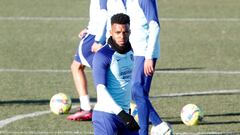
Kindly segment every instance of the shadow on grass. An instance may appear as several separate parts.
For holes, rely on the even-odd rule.
[[[231,113],[217,114],[212,114],[204,115],[204,117],[214,117],[227,116],[240,116],[240,112],[236,112],[238,113]]]
[[[222,125],[227,124],[240,124],[240,121],[236,119],[235,121],[231,120],[228,120],[220,117],[235,116],[239,116],[240,118],[240,112],[235,112],[237,113],[231,113],[215,114],[208,114],[204,115],[204,117],[203,121],[198,124],[201,125],[220,125],[224,124]],[[167,122],[173,125],[183,124],[183,123],[180,119],[182,118],[178,117],[162,117],[162,119],[163,119]],[[207,117],[219,117],[219,121],[207,121],[204,119],[207,119]]]
[[[240,121],[202,121],[204,122],[200,122],[199,125],[218,125],[233,124],[240,124]],[[177,125],[182,124],[184,123],[180,120],[166,120],[166,122],[170,123],[172,125]]]
[[[9,100],[1,101],[0,99],[0,105],[5,105],[18,104],[33,105],[31,104],[44,105],[49,104],[50,100],[42,99],[40,100]],[[72,99],[72,103],[79,103],[79,99],[75,98],[77,99]],[[91,103],[92,102],[96,102],[96,98],[90,98]]]

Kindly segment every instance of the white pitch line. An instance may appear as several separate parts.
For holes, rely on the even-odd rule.
[[[29,17],[23,16],[15,17],[11,16],[13,17],[1,17],[0,15],[0,20],[5,21],[76,21],[85,20],[89,20],[89,18],[83,17]]]
[[[39,111],[37,112],[31,113],[29,114],[17,115],[10,118],[5,119],[0,121],[0,128],[1,128],[7,125],[8,124],[13,122],[19,120],[26,118],[39,116],[42,115],[49,113],[51,112],[49,111]]]
[[[240,18],[160,18],[160,21],[177,21],[192,22],[239,22],[240,20]]]
[[[181,71],[182,70],[174,71],[168,71],[164,70],[166,71],[155,71],[155,73],[159,73],[170,74],[240,74],[240,71],[218,71],[212,70],[198,71],[189,70],[185,71],[187,70]]]
[[[46,73],[44,72],[49,73],[61,73],[70,72],[70,70],[61,70],[55,69],[57,70],[47,69],[0,69],[0,72],[21,72],[25,73],[29,72],[32,73],[36,73],[40,72],[41,73]]]
[[[187,70],[181,71],[182,70],[175,71],[165,70],[163,71],[155,71],[155,73],[170,74],[230,74],[228,75],[240,74],[240,71],[224,71],[208,70],[203,71],[201,70],[197,70],[199,71],[195,70],[196,71],[192,70],[189,70],[185,71]],[[55,69],[57,70],[51,69],[0,69],[0,72],[16,72],[29,73],[27,72],[32,73],[67,73],[71,71],[69,70],[61,70]],[[91,72],[91,70],[86,70],[86,72]]]
[[[0,134],[32,134],[30,135],[34,134],[38,134],[36,135],[43,134],[65,134],[63,135],[68,134],[78,134],[91,135],[95,134],[92,132],[88,132],[72,131],[58,131],[54,132],[44,131],[0,131]],[[239,135],[240,133],[240,132],[185,132],[181,133],[173,133],[176,135]]]
[[[39,111],[27,114],[25,114],[13,116],[9,118],[2,120],[0,120],[0,128],[2,128],[7,125],[18,120],[25,119],[25,118],[29,118],[39,116],[46,114],[48,114],[52,112],[49,110],[46,111]],[[77,106],[72,106],[72,109],[79,107]],[[89,104],[93,105],[96,103],[92,102]]]
[[[167,97],[171,97],[188,96],[201,95],[208,94],[206,95],[221,94],[229,94],[240,93],[240,90],[236,90],[238,89],[234,90],[215,90],[202,92],[198,92],[182,93],[174,93],[164,94],[153,96],[150,97],[152,98]],[[24,119],[27,118],[35,117],[50,113],[52,112],[48,110],[49,111],[39,111],[27,114],[25,114],[13,116],[9,118],[2,120],[0,120],[0,128],[2,128],[7,125],[18,120]],[[91,106],[92,104],[94,107],[95,102],[91,102]],[[76,108],[79,106],[74,106],[71,108]]]
[[[168,97],[175,97],[190,96],[196,96],[207,95],[222,94],[240,94],[240,90],[238,89],[233,89],[231,90],[212,90],[206,91],[196,92],[180,93],[175,93],[163,94],[159,95],[151,96],[151,98]]]
[[[87,17],[36,17],[18,16],[0,16],[0,21],[76,21],[85,20],[89,20],[89,18]],[[162,19],[160,16],[160,21],[176,21],[193,22],[239,22],[240,20],[240,18],[195,18],[197,17],[191,18],[177,18],[179,17],[173,18],[167,18],[163,17]]]

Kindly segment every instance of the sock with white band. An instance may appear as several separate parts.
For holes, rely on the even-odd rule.
[[[90,111],[91,109],[89,96],[87,95],[83,96],[81,96],[79,97],[80,101],[80,105],[81,109],[85,110],[86,111]]]

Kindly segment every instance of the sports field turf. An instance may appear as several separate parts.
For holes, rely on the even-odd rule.
[[[162,119],[172,124],[173,129],[177,135],[212,134],[240,134],[240,27],[240,0],[159,0],[159,15],[161,22],[161,57],[157,64],[157,70],[154,77],[150,94],[153,105],[155,106]],[[21,134],[25,135],[36,134],[81,134],[85,135],[94,133],[90,122],[74,122],[65,120],[68,115],[62,115],[58,116],[53,114],[49,111],[49,101],[51,96],[59,92],[63,92],[72,97],[74,107],[78,105],[77,95],[70,71],[70,65],[79,42],[78,35],[79,31],[87,25],[88,19],[88,10],[89,0],[0,0],[0,134]],[[196,126],[187,126],[182,123],[180,117],[181,108],[188,103],[193,103],[198,105],[203,109],[205,116],[203,122]],[[88,68],[87,76],[89,80],[89,90],[92,102],[96,102],[96,94],[93,85],[91,72]],[[75,112],[73,107],[71,113]]]

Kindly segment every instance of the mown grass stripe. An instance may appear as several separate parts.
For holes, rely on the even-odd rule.
[[[151,98],[168,97],[173,97],[186,96],[190,96],[205,95],[222,94],[233,94],[240,93],[240,90],[236,90],[238,89],[234,90],[216,90],[201,92],[197,92],[181,93],[172,93],[164,94],[153,96],[151,96]],[[2,120],[0,120],[0,128],[2,128],[7,125],[15,121],[27,118],[35,117],[50,113],[52,112],[48,110],[46,111],[39,111],[27,114],[25,114],[13,116],[9,118]],[[94,105],[95,103],[96,102],[91,102],[91,105]],[[76,108],[79,106],[74,106],[71,108]]]
[[[89,20],[89,18],[85,17],[36,17],[18,16],[0,16],[0,20],[4,21],[8,20],[9,21],[74,21],[85,20]],[[240,20],[240,18],[195,18],[197,17],[191,18],[166,18],[162,17],[164,18],[160,18],[160,21],[176,21],[193,22],[239,22]]]
[[[185,71],[179,70],[157,70],[159,71],[155,71],[155,73],[172,74],[240,74],[240,71],[225,71],[209,70],[203,70],[205,71],[201,70],[196,71],[190,70],[183,70]],[[19,72],[28,73],[26,72],[34,73],[38,73],[38,72],[42,73],[46,72],[47,73],[67,73],[71,71],[66,69],[59,70],[61,69],[0,69],[0,72]],[[86,70],[86,72],[91,72],[90,70]]]

